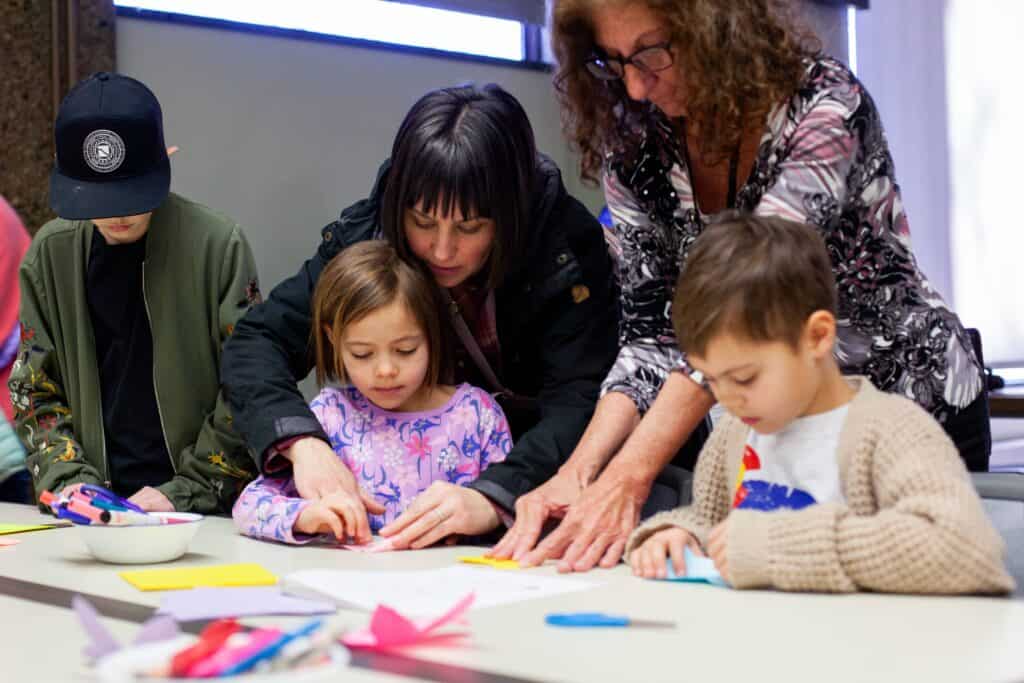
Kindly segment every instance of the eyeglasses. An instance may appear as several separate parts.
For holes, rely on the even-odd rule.
[[[626,65],[631,64],[645,74],[652,74],[665,70],[673,64],[674,58],[670,49],[671,41],[641,49],[629,56],[620,58],[597,54],[590,57],[585,63],[588,72],[596,78],[606,81],[617,80],[624,77]]]

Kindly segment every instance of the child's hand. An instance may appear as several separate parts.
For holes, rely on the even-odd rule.
[[[728,567],[727,556],[728,517],[725,520],[714,527],[710,533],[708,539],[708,551],[709,555],[714,562],[716,568],[724,580],[731,583]]]
[[[371,506],[372,511],[383,511],[382,507],[361,489],[358,496],[352,496],[346,492],[335,492],[311,503],[304,508],[294,524],[294,530],[306,534],[313,535],[330,532],[340,543],[351,537],[358,543],[368,543],[372,538],[367,517],[367,507]]]
[[[158,490],[149,486],[145,486],[137,492],[131,496],[128,500],[148,512],[175,512],[174,506],[164,494]]]
[[[689,546],[695,554],[704,555],[696,538],[686,530],[676,527],[671,527],[659,531],[651,535],[638,547],[633,550],[629,557],[634,575],[650,579],[662,579],[667,577],[666,557],[671,557],[675,575],[684,575],[686,570],[684,555],[684,548]]]

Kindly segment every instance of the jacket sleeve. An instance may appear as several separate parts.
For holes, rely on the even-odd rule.
[[[728,454],[726,450],[729,418],[724,418],[722,423],[715,429],[701,451],[694,474],[693,501],[690,505],[655,514],[634,530],[628,541],[624,556],[628,563],[630,553],[642,544],[648,537],[665,528],[678,527],[690,532],[703,546],[711,529],[730,513],[730,483],[728,479]]]
[[[218,394],[214,410],[206,416],[195,441],[180,452],[176,477],[157,488],[170,500],[177,510],[204,513],[227,512],[241,491],[257,473],[244,441],[234,428],[231,414],[222,389]],[[227,247],[220,276],[217,333],[222,344],[230,337],[239,320],[259,298],[257,270],[252,252],[241,230],[236,226]]]
[[[648,410],[671,372],[677,370],[688,371],[683,354],[679,351],[669,314],[671,301],[679,270],[677,261],[679,250],[668,230],[651,219],[628,188],[619,180],[614,171],[609,169],[604,174],[603,182],[606,199],[622,253],[618,268],[621,290],[621,319],[619,324],[618,355],[601,388],[601,395],[614,391],[622,393],[633,401],[641,415]]]
[[[87,460],[81,444],[75,440],[73,417],[62,384],[63,380],[50,330],[44,315],[47,303],[42,300],[43,292],[30,269],[23,263],[20,272],[22,334],[17,358],[12,369],[9,386],[15,411],[15,429],[27,452],[26,463],[32,476],[36,497],[43,490],[57,491],[73,483],[104,484],[103,475]]]
[[[878,510],[872,515],[857,514],[846,504],[832,503],[812,506],[796,511],[776,511],[768,514],[751,510],[736,510],[730,515],[727,543],[728,563],[733,585],[738,588],[774,587],[780,590],[838,592],[865,590],[881,592],[946,594],[969,593],[1005,593],[1014,589],[1014,581],[1003,568],[1004,543],[988,519],[957,450],[936,421],[908,400],[899,408],[888,402],[871,430],[874,444],[858,444],[858,448],[873,448],[872,491]]]
[[[311,435],[328,442],[327,438],[296,384],[310,372],[313,359],[308,349],[311,321],[310,303],[315,284],[326,262],[319,250],[313,257],[306,261],[296,274],[275,287],[266,301],[253,307],[237,325],[225,348],[221,371],[222,385],[235,418],[235,426],[248,442],[260,471],[265,472],[266,460],[273,445],[290,437]]]
[[[508,510],[512,510],[516,499],[553,477],[572,452],[593,414],[601,383],[616,353],[617,294],[611,261],[600,226],[579,201],[567,197],[563,206],[549,220],[566,222],[569,233],[579,235],[572,248],[581,266],[584,285],[588,291],[586,298],[574,297],[570,288],[552,293],[536,318],[537,343],[540,347],[543,383],[538,398],[540,421],[517,440],[505,460],[488,468],[471,486]]]

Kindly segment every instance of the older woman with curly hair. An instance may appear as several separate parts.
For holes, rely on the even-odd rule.
[[[820,42],[798,24],[792,6],[780,0],[556,0],[553,11],[553,43],[558,62],[556,82],[568,135],[581,154],[583,178],[601,182],[623,249],[620,267],[622,315],[619,358],[605,380],[596,413],[574,453],[555,478],[517,502],[517,522],[494,551],[497,557],[514,556],[528,566],[561,555],[560,570],[582,570],[616,563],[655,477],[705,421],[713,400],[678,349],[669,315],[673,290],[691,244],[716,213],[728,208],[810,223],[821,231],[831,255],[839,293],[839,337],[836,353],[844,372],[867,375],[879,388],[907,396],[925,407],[944,425],[970,469],[987,470],[990,436],[982,368],[962,325],[919,269],[910,248],[908,225],[878,111],[863,86],[843,63],[821,54]],[[544,520],[562,516],[560,527],[534,549]]]

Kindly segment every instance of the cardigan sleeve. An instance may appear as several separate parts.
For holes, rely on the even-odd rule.
[[[909,400],[892,397],[875,405],[864,432],[869,436],[857,443],[851,467],[870,467],[871,491],[877,510],[874,514],[856,514],[849,504],[823,504],[796,511],[762,512],[736,509],[730,516],[727,541],[728,564],[733,585],[738,588],[770,587],[796,591],[848,592],[859,590],[907,593],[1004,593],[1014,589],[1014,582],[1004,569],[1004,543],[989,521],[953,443],[927,413]]]
[[[692,534],[704,546],[710,530],[728,515],[730,507],[730,487],[728,479],[728,452],[727,445],[735,428],[733,419],[727,416],[713,432],[701,451],[698,459],[694,477],[692,504],[654,515],[634,530],[628,541],[625,556],[628,563],[630,553],[656,532],[669,527],[680,527]]]

